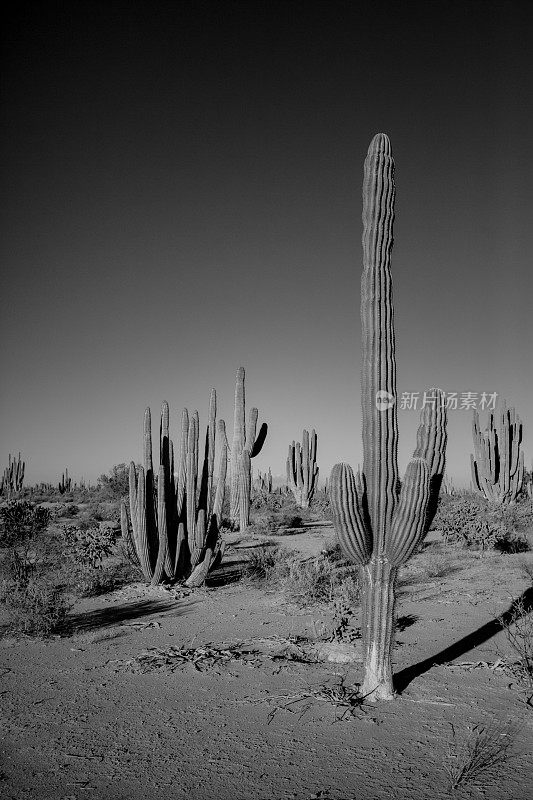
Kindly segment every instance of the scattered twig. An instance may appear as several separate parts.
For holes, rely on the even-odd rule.
[[[269,725],[279,710],[286,710],[292,713],[296,713],[292,707],[304,701],[309,701],[299,709],[298,720],[302,718],[316,700],[328,702],[335,707],[335,718],[334,722],[341,721],[347,716],[356,716],[355,711],[360,708],[366,714],[363,706],[366,695],[361,695],[359,685],[346,686],[342,676],[339,681],[332,685],[323,684],[315,687],[309,687],[301,689],[293,694],[281,695],[271,695],[259,698],[245,698],[241,702],[256,704],[266,703],[270,704],[279,701],[287,701],[278,703],[270,711],[267,718]],[[336,715],[339,708],[344,709],[340,717]]]

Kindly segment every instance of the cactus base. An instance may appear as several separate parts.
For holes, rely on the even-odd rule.
[[[394,633],[394,616],[396,569],[383,557],[375,557],[366,565],[361,568],[364,601],[362,611],[363,640],[365,644],[364,661],[364,677],[361,693],[370,702],[392,699],[396,696],[393,685],[391,657]]]

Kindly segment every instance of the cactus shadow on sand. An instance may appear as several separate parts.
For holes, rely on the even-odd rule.
[[[452,661],[464,655],[484,643],[503,630],[516,619],[517,614],[523,613],[528,614],[533,612],[533,587],[529,587],[519,598],[514,600],[506,611],[500,616],[491,620],[471,633],[445,648],[436,654],[396,673],[394,677],[396,690],[400,694],[408,687],[411,682],[430,670],[434,666],[438,666]]]
[[[189,611],[192,603],[182,604],[160,600],[143,600],[135,603],[127,603],[115,606],[95,609],[84,613],[70,614],[66,619],[60,632],[64,635],[70,635],[74,633],[82,633],[111,627],[126,621],[133,621],[155,615],[169,617],[181,616]]]

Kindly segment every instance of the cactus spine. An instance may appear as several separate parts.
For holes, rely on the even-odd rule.
[[[186,586],[198,586],[204,582],[209,570],[222,553],[219,529],[226,480],[227,456],[225,426],[223,420],[218,422],[219,439],[222,445],[216,490],[213,485],[216,429],[216,393],[214,388],[211,393],[208,423],[203,458],[199,457],[199,419],[197,410],[190,418],[187,408],[182,411],[180,449],[177,474],[174,470],[174,447],[169,435],[169,408],[166,402],[162,405],[160,427],[160,459],[156,486],[152,457],[151,413],[148,407],[145,412],[143,431],[143,465],[136,469],[134,462],[130,462],[129,481],[129,501],[132,532],[130,533],[125,506],[121,513],[122,534],[128,551],[132,549],[146,579],[154,585],[163,580],[185,579]]]
[[[384,134],[377,134],[371,142],[365,162],[363,190],[363,272],[361,286],[362,356],[363,469],[357,480],[349,464],[336,464],[332,470],[329,491],[336,532],[345,555],[360,566],[362,590],[362,625],[364,648],[364,679],[361,692],[371,700],[390,699],[394,696],[391,661],[393,643],[395,583],[398,568],[407,561],[427,533],[436,509],[445,464],[446,414],[443,393],[434,389],[434,400],[424,407],[417,436],[417,445],[400,490],[397,461],[398,427],[397,423],[395,343],[390,258],[393,241],[394,196],[393,163],[389,138]]]
[[[0,496],[5,496],[8,501],[19,494],[23,487],[25,468],[25,462],[21,460],[21,455],[19,451],[18,458],[13,457],[9,453],[8,461],[8,465],[4,470],[0,485]]]
[[[258,434],[256,434],[258,414],[258,409],[253,407],[250,411],[247,429],[245,423],[245,369],[241,367],[237,370],[236,377],[234,412],[234,423],[233,440],[231,450],[231,483],[230,516],[232,524],[242,530],[249,525],[250,513],[250,498],[252,481],[250,460],[260,453],[267,434],[267,423],[262,424]]]
[[[522,423],[514,408],[508,408],[504,401],[500,414],[498,428],[496,424],[495,414],[490,413],[487,428],[481,432],[478,411],[473,412],[473,435],[474,453],[471,457],[472,480],[475,490],[491,502],[499,504],[514,504],[521,490],[524,477],[524,455],[521,449],[522,435]]]
[[[308,508],[313,497],[317,486],[319,469],[316,463],[317,441],[317,436],[314,428],[310,437],[308,431],[304,429],[302,435],[302,444],[293,441],[289,448],[286,466],[287,476],[287,483],[291,490],[299,507]]]

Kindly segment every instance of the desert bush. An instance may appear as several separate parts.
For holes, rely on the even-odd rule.
[[[317,604],[332,604],[343,599],[353,606],[358,602],[359,594],[357,575],[357,567],[346,562],[339,554],[336,547],[304,562],[295,555],[287,559],[286,563],[281,565],[279,580],[283,591],[288,600],[300,606],[305,606]]]
[[[131,579],[136,579],[131,568],[123,564],[104,565],[104,560],[113,554],[118,535],[112,529],[95,526],[76,525],[78,526],[63,526],[61,533],[64,549],[65,558],[69,566],[69,584],[72,591],[81,596],[93,596],[112,590],[126,581],[126,571]]]
[[[508,642],[518,658],[515,666],[520,678],[529,688],[533,690],[533,616],[530,608],[526,608],[525,602],[521,599],[514,604],[514,611],[511,620],[500,618]]]
[[[0,508],[0,547],[6,547],[21,543],[31,539],[47,528],[51,518],[50,510],[26,500],[12,500]]]
[[[425,575],[431,578],[437,578],[446,576],[452,568],[450,564],[450,559],[445,553],[439,552],[432,553],[425,554],[424,565],[424,571]]]
[[[278,579],[277,574],[279,571],[279,562],[286,560],[287,554],[277,546],[269,542],[264,542],[258,547],[253,549],[251,552],[244,570],[244,578],[252,582],[262,584],[275,583]]]
[[[441,530],[446,543],[461,543],[467,546],[479,548],[483,551],[489,548],[497,549],[501,552],[521,552],[530,548],[527,541],[521,533],[524,523],[524,516],[517,506],[501,506],[491,505],[482,499],[466,495],[443,505],[438,509],[434,527]]]
[[[82,566],[90,567],[94,569],[100,567],[104,558],[111,555],[116,539],[115,533],[108,528],[71,526],[63,526],[62,533],[66,546],[66,555],[74,562]]]
[[[107,475],[103,473],[98,479],[98,486],[100,495],[102,500],[119,501],[128,496],[129,492],[129,464],[121,463],[111,467]]]
[[[509,726],[499,727],[494,724],[488,726],[476,725],[468,729],[467,735],[460,739],[454,726],[451,724],[452,734],[452,740],[449,744],[445,765],[450,782],[450,789],[454,790],[468,783],[475,782],[481,778],[494,773],[498,767],[509,759],[509,751],[513,744],[513,731]]]
[[[51,509],[51,514],[53,519],[71,518],[78,515],[80,512],[79,506],[74,503],[60,503]]]
[[[10,552],[9,567],[9,571],[11,576],[11,580],[20,588],[27,587],[35,571],[36,551],[25,549],[21,551],[14,549]]]
[[[7,610],[10,620],[9,629],[14,632],[40,636],[47,636],[60,628],[69,610],[69,605],[59,588],[48,585],[41,581],[30,579],[26,585],[18,585],[15,580],[1,582],[0,591],[0,600]]]

